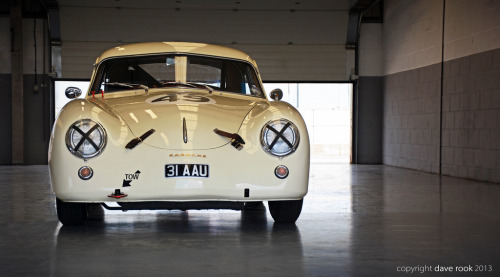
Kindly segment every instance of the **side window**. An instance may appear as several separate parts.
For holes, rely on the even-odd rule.
[[[115,82],[120,83],[131,83],[130,80],[133,79],[133,74],[130,74],[126,64],[122,63],[117,63],[109,65],[109,68],[106,73],[107,73],[104,77],[103,85],[101,86],[101,90],[105,91],[106,92],[111,92],[119,90],[123,90],[123,88],[104,85],[104,83],[111,83]]]
[[[252,95],[261,96],[262,94],[259,82],[253,69],[250,65],[242,63],[230,62],[225,63],[223,72],[225,72],[225,84],[224,88],[228,91],[240,93],[248,95]]]
[[[260,83],[253,69],[248,65],[247,65],[245,69],[246,82],[247,88],[248,86],[247,94],[254,95],[261,95],[263,94],[260,88]]]
[[[224,75],[223,77],[224,81],[224,84],[222,88],[227,91],[239,93],[244,93],[245,89],[245,85],[244,76],[240,70],[240,69],[235,63],[231,62],[225,62],[224,66],[222,71]]]

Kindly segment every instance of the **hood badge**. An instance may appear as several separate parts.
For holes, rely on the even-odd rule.
[[[187,133],[186,120],[187,119],[183,118],[183,139],[184,143],[187,143],[188,141]]]

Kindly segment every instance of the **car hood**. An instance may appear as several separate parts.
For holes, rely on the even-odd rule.
[[[268,102],[263,99],[247,96],[216,92],[210,93],[197,90],[190,90],[178,91],[167,90],[148,94],[105,99],[100,103],[109,110],[119,115],[127,124],[135,136],[139,137],[151,129],[156,131],[142,143],[158,148],[174,150],[201,150],[219,147],[228,143],[229,139],[214,133],[214,128],[230,133],[237,133],[247,114],[259,103]]]

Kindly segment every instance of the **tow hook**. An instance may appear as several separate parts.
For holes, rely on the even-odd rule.
[[[129,196],[128,195],[120,191],[120,189],[115,189],[114,193],[113,193],[109,195],[108,196],[108,197],[117,199],[127,197],[125,196]]]

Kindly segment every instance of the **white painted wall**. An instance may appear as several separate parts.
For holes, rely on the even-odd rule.
[[[384,40],[384,71],[385,75],[418,68],[441,62],[442,55],[441,50],[442,39],[443,1],[431,0],[420,0],[416,1],[406,0],[386,0],[383,34]],[[447,61],[500,48],[500,1],[484,0],[473,1],[467,0],[445,0],[444,60]]]
[[[383,53],[384,53],[382,41],[382,35],[383,25],[379,23],[365,23],[361,24],[359,44],[359,76],[384,76],[384,64]]]
[[[384,75],[386,75],[427,66],[441,62],[442,26],[443,2],[434,0],[386,0],[384,3],[384,21],[383,34],[384,56]],[[469,1],[472,3],[476,1]]]
[[[448,0],[446,3],[445,26],[445,48],[444,59],[447,61],[478,53],[500,48],[500,1],[496,0],[479,0],[475,1],[465,0]]]

